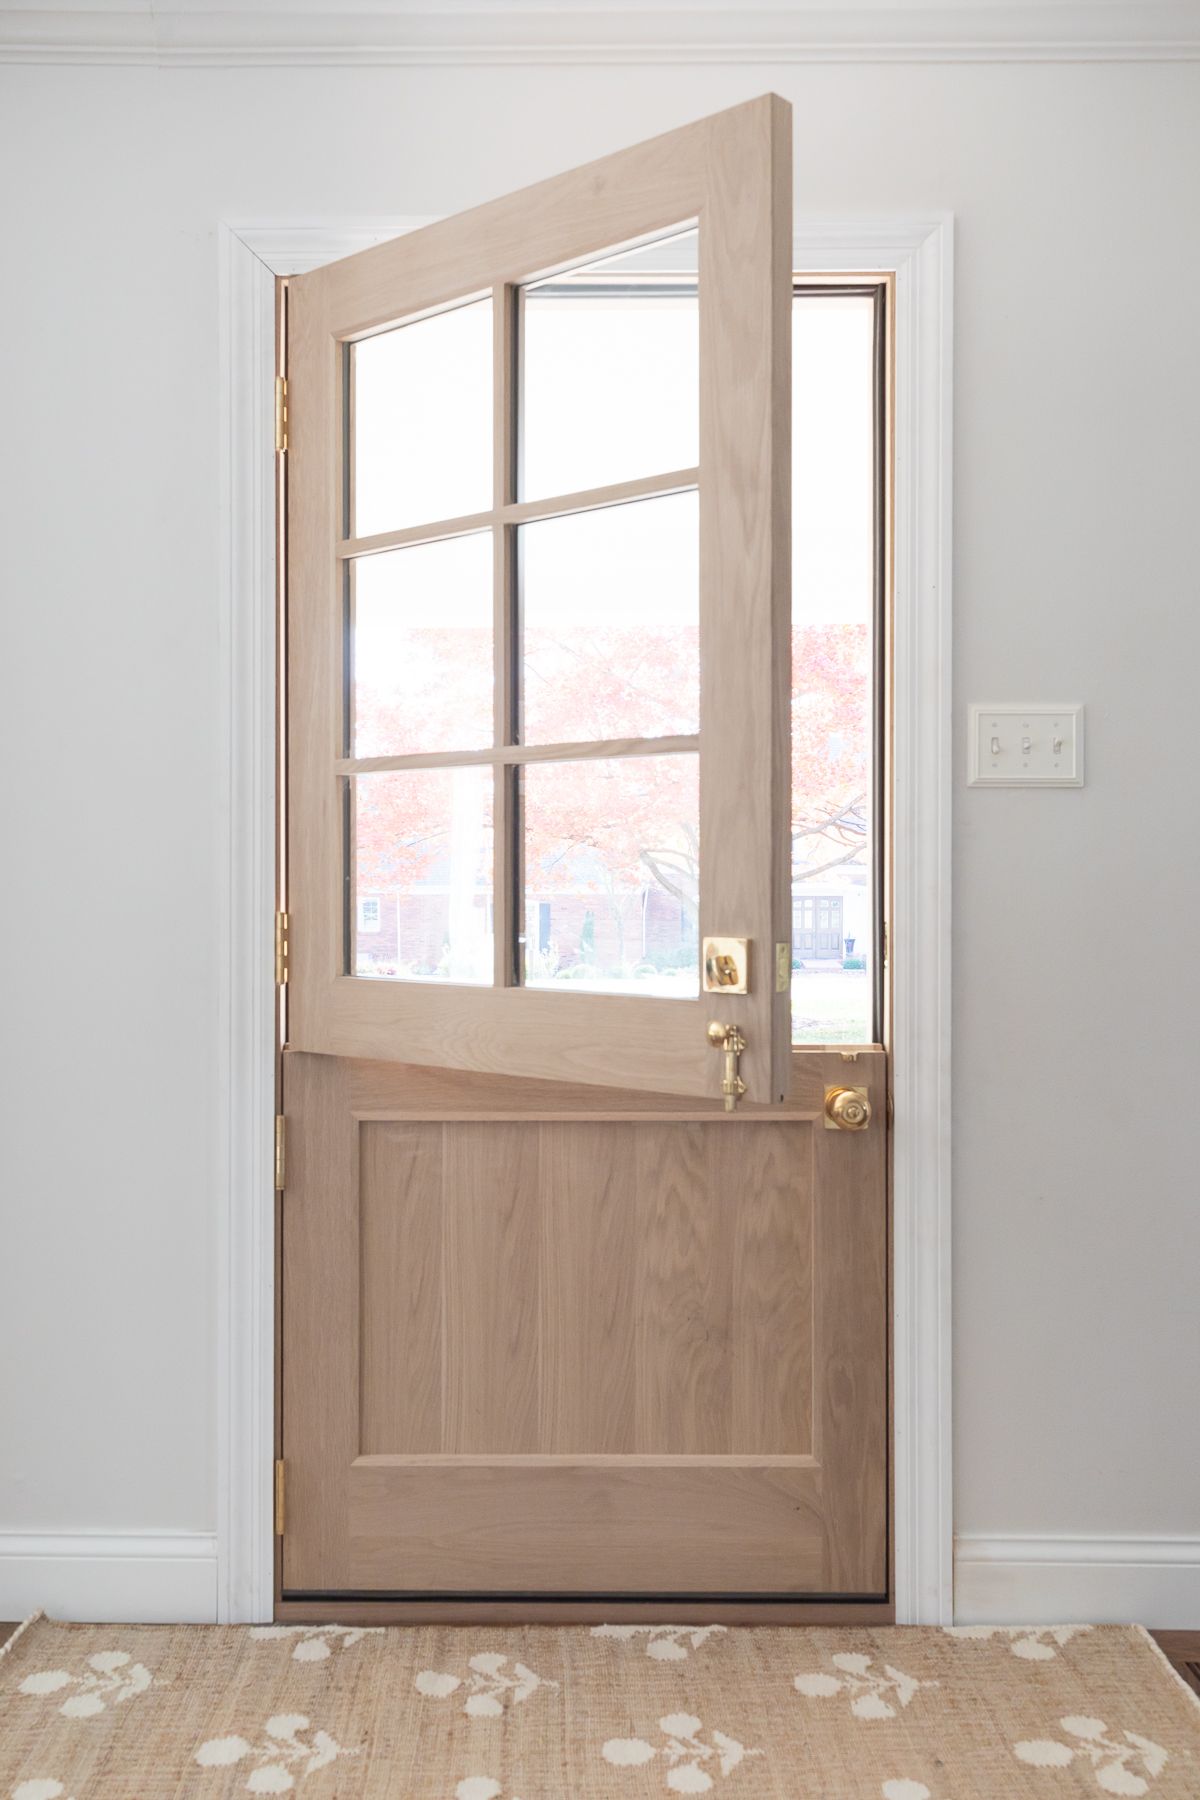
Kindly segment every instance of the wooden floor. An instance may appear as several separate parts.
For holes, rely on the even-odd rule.
[[[1152,1636],[1184,1679],[1200,1694],[1200,1631],[1175,1631],[1155,1631]],[[0,1645],[16,1630],[16,1622],[0,1622]]]
[[[1184,1679],[1200,1694],[1200,1631],[1159,1631],[1152,1634],[1161,1648]]]

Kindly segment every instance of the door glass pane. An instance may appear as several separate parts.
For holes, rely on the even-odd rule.
[[[524,863],[522,922],[518,960],[526,986],[581,992],[628,993],[688,998],[698,994],[698,755],[690,753],[528,764],[521,771]]]
[[[698,412],[699,389],[697,232],[693,230],[555,276],[521,290],[521,498],[540,499],[694,466],[699,461]]]
[[[356,776],[350,782],[348,932],[351,948],[351,972],[363,977],[490,984],[493,978],[493,882],[492,871],[493,775],[490,767],[470,766],[396,771]]]
[[[353,347],[353,536],[363,536],[482,512],[492,506],[493,399],[492,384],[492,307],[490,298],[446,311],[361,341]]]
[[[490,531],[356,559],[353,566],[351,652],[352,754],[359,757],[484,748],[493,742],[493,557]]]
[[[519,534],[521,596],[523,727],[522,742],[549,743],[695,733],[699,729],[698,496],[692,492],[541,521],[522,528]]]
[[[873,300],[868,296],[824,296],[797,294],[793,307],[793,675],[792,706],[793,799],[792,854],[793,932],[792,1023],[795,1043],[871,1042],[874,1037],[872,836],[875,428],[873,389]]]

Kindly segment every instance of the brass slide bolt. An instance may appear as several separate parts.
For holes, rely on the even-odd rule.
[[[725,1110],[732,1113],[738,1101],[746,1093],[746,1085],[738,1073],[739,1057],[746,1048],[745,1036],[737,1025],[728,1025],[713,1020],[707,1027],[707,1037],[711,1045],[723,1053],[725,1061],[722,1088]]]

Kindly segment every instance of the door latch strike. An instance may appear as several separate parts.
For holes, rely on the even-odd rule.
[[[283,985],[287,983],[289,970],[289,914],[285,911],[277,911],[275,915],[275,985]]]
[[[274,1187],[277,1192],[282,1192],[286,1184],[286,1118],[281,1114],[275,1116],[274,1129]]]
[[[277,1459],[274,1465],[274,1532],[277,1537],[283,1537],[285,1530],[285,1473],[286,1465],[284,1459]]]

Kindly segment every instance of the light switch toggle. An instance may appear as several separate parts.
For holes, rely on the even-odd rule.
[[[972,703],[969,708],[969,786],[1017,786],[1068,787],[1083,786],[1083,744],[1084,706],[1074,703],[1058,705],[1007,703]]]

